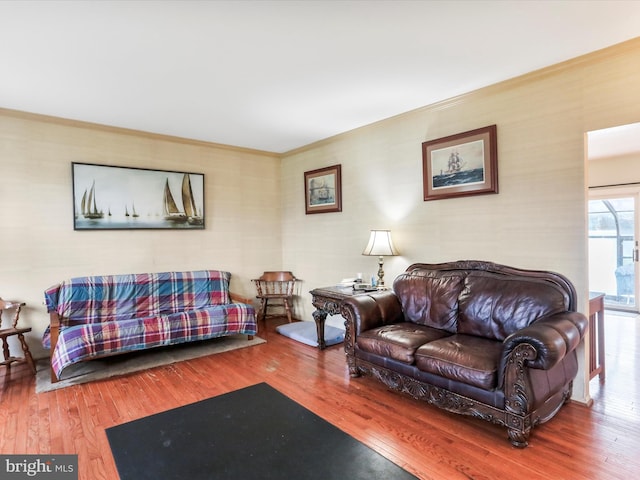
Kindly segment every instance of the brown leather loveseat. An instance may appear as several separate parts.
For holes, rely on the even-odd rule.
[[[343,302],[342,313],[346,320],[345,350],[351,376],[372,375],[392,388],[452,412],[474,416],[507,427],[510,440],[516,447],[526,447],[531,428],[552,418],[571,395],[573,381],[578,371],[576,349],[584,335],[588,322],[585,316],[576,312],[576,292],[570,281],[558,273],[520,269],[483,261],[459,261],[440,264],[413,264],[394,281],[393,289],[354,296]]]

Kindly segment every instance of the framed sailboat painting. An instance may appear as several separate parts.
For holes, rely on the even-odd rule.
[[[115,229],[205,229],[204,194],[204,174],[101,165],[72,162],[72,176],[74,207],[74,230]]]

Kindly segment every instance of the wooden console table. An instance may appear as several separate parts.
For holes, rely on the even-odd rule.
[[[312,313],[317,328],[318,348],[322,350],[326,347],[324,336],[325,321],[328,314],[335,315],[340,313],[342,302],[347,298],[352,296],[365,294],[370,292],[354,290],[351,286],[345,287],[332,286],[317,288],[310,291],[312,298],[312,303],[316,310]]]
[[[604,293],[590,292],[589,299],[589,336],[590,340],[589,359],[589,380],[598,375],[601,382],[605,381],[605,347],[604,324]]]

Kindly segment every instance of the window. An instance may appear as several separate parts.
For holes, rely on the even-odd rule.
[[[604,292],[606,302],[611,306],[620,306],[631,307],[635,306],[635,286],[634,263],[635,241],[634,237],[635,227],[635,197],[596,199],[589,201],[588,210],[589,234],[589,261],[590,271],[589,286],[590,290]]]

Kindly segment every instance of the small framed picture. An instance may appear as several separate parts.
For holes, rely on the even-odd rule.
[[[337,212],[342,212],[341,185],[341,164],[310,171],[304,172],[305,192],[305,208],[306,214]]]
[[[497,136],[496,124],[486,127],[422,143],[423,171],[423,183],[424,201],[481,194],[498,193]]]

